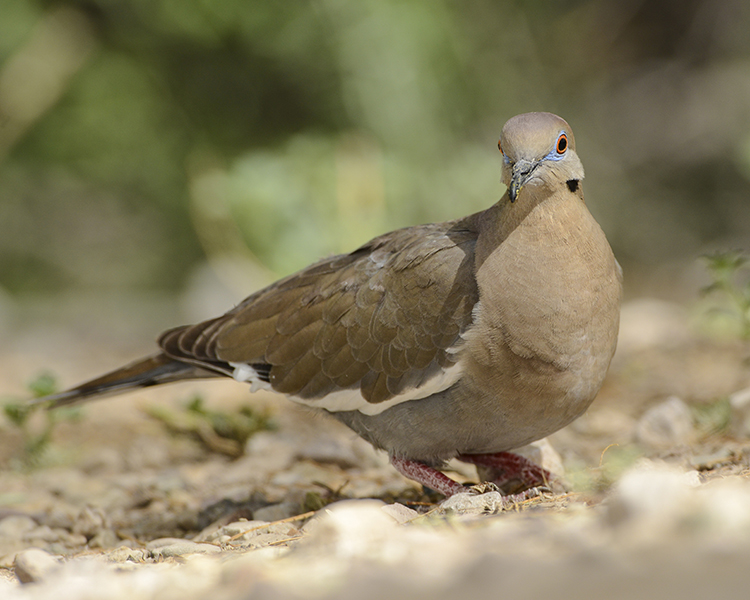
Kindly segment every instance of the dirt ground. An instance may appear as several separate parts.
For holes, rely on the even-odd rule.
[[[750,576],[746,561],[750,547],[750,345],[731,336],[719,337],[696,333],[695,316],[684,307],[660,301],[638,300],[624,305],[620,344],[605,386],[591,409],[572,425],[547,439],[543,464],[561,476],[562,487],[504,510],[491,493],[447,507],[395,472],[386,458],[337,423],[270,394],[247,394],[247,387],[228,381],[173,385],[91,403],[74,417],[56,423],[44,450],[34,455],[23,444],[45,428],[44,415],[34,415],[26,439],[20,428],[5,420],[0,427],[0,598],[371,598],[450,597],[505,593],[525,596],[638,598],[746,597]],[[5,400],[30,396],[25,384],[42,370],[52,370],[66,386],[149,352],[154,318],[100,335],[74,321],[61,328],[27,316],[21,325],[5,322],[6,344],[0,352],[0,390]],[[173,433],[147,412],[156,405],[182,416],[187,399],[199,392],[208,408],[234,415],[243,405],[272,416],[273,428],[254,434],[236,459],[208,449],[205,436]],[[476,482],[476,472],[456,462],[454,478]]]

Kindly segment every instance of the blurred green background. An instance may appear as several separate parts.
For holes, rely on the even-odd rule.
[[[750,228],[750,4],[743,0],[535,0],[508,2],[485,0],[335,0],[263,2],[240,0],[1,0],[0,5],[0,306],[31,306],[40,299],[153,295],[186,299],[179,314],[169,311],[164,327],[224,310],[251,290],[327,254],[351,250],[373,236],[396,227],[457,217],[489,206],[503,194],[496,140],[505,119],[523,111],[546,110],[560,114],[572,124],[587,173],[585,188],[589,206],[602,225],[626,271],[629,293],[675,294],[693,257],[713,247],[747,248]],[[224,285],[225,295],[203,293]]]

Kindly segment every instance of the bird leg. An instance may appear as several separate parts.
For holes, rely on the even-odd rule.
[[[480,479],[492,482],[505,494],[515,494],[531,488],[548,485],[554,478],[550,472],[520,455],[508,452],[500,452],[492,454],[461,454],[457,458],[462,461],[476,465]]]
[[[482,494],[492,491],[499,491],[506,494],[503,499],[505,508],[511,507],[515,504],[539,495],[539,490],[537,486],[543,485],[553,477],[549,472],[520,456],[510,453],[500,453],[483,455],[459,455],[459,459],[484,468],[493,473],[512,473],[514,477],[501,479],[506,483],[510,481],[517,483],[522,476],[529,485],[519,493],[510,493],[504,492],[492,481],[469,486],[460,484],[435,468],[420,462],[403,458],[391,457],[391,464],[404,476],[448,497],[459,493]],[[531,478],[538,475],[538,481]],[[501,470],[502,465],[506,467],[505,471]]]
[[[400,473],[406,477],[440,493],[448,497],[458,493],[464,493],[469,491],[467,488],[436,469],[420,462],[403,458],[391,457],[391,463]]]

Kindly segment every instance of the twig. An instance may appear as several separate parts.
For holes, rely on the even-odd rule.
[[[274,525],[288,523],[303,520],[314,515],[316,511],[310,511],[302,514],[268,523],[243,531],[229,538],[228,542],[230,542],[240,538],[248,533],[270,527]]]

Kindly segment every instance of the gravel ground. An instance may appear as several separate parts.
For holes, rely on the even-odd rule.
[[[552,492],[509,507],[495,494],[454,498],[443,504],[394,472],[386,459],[339,424],[270,395],[251,395],[232,381],[171,386],[86,405],[78,419],[56,423],[48,449],[31,466],[24,462],[24,438],[16,426],[3,423],[0,443],[0,599],[238,598],[394,598],[471,596],[501,593],[521,597],[662,598],[747,597],[750,575],[746,566],[750,540],[750,394],[749,345],[732,339],[721,341],[692,334],[686,311],[672,304],[642,300],[624,306],[620,346],[604,389],[587,415],[528,452],[562,477]],[[139,330],[121,344],[43,328],[12,333],[0,364],[0,391],[21,396],[25,381],[44,367],[56,370],[67,385],[132,358],[150,346],[138,347]],[[146,414],[149,407],[164,406],[180,415],[187,398],[200,391],[208,407],[232,413],[245,404],[270,413],[276,428],[252,436],[239,459],[212,452],[196,437],[169,433],[162,423]],[[456,462],[454,478],[476,482],[476,472]],[[44,428],[44,415],[35,415],[34,432]]]

